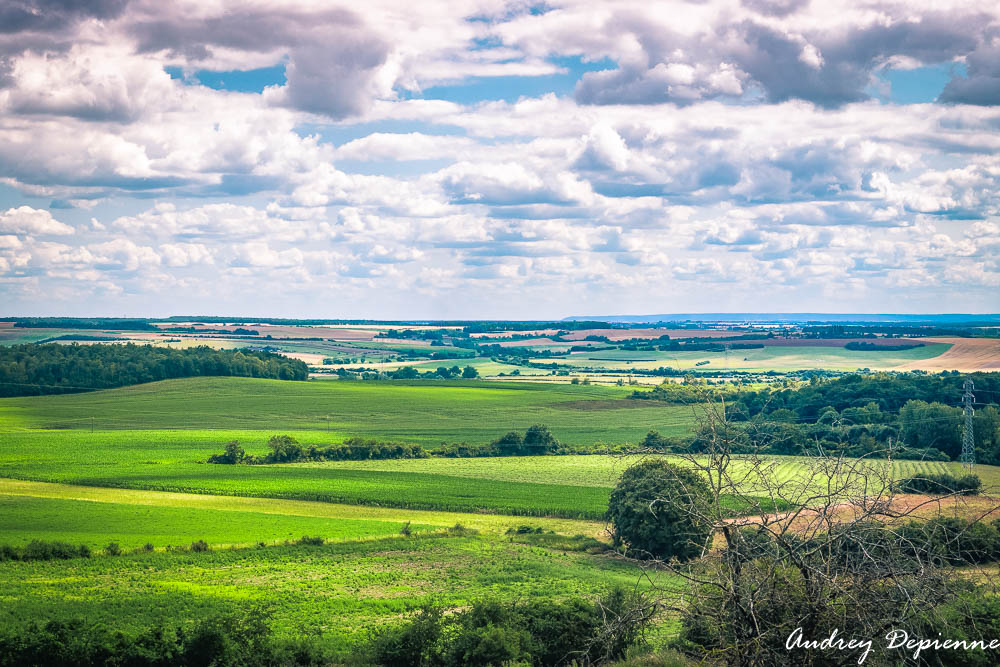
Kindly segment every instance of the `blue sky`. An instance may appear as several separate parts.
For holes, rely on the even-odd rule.
[[[706,2],[554,2],[536,6],[492,0],[458,5],[431,0],[417,14],[390,0],[358,6],[308,2],[239,4],[98,0],[79,8],[26,0],[32,11],[0,35],[0,289],[7,314],[156,315],[185,312],[287,316],[402,318],[548,318],[584,313],[735,311],[978,312],[1000,311],[1000,53],[994,43],[1000,15],[976,2],[880,1],[868,8],[805,1],[713,0]]]

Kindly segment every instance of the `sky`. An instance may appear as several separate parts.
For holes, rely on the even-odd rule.
[[[499,0],[322,2],[315,0],[5,0],[0,3],[0,315],[146,316],[177,314],[389,319],[547,319],[567,316],[685,312],[999,312],[1000,298],[1000,5],[978,0],[772,0],[503,2]]]

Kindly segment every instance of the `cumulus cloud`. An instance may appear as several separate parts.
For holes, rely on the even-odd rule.
[[[138,312],[154,301],[177,311],[220,295],[235,309],[312,307],[318,299],[352,310],[374,301],[391,310],[369,316],[551,316],[568,310],[692,310],[708,302],[739,310],[749,297],[779,293],[783,310],[825,293],[833,309],[882,308],[890,295],[959,295],[968,310],[990,309],[1000,266],[1000,106],[996,10],[970,0],[886,0],[851,6],[797,0],[615,1],[558,0],[539,7],[501,1],[462,6],[431,0],[414,12],[391,0],[348,6],[344,3],[112,0],[93,3],[17,0],[0,8],[0,183],[26,199],[0,215],[0,291],[18,310],[49,294],[60,303],[134,304]],[[886,70],[952,66],[955,73],[935,104],[881,104],[868,98]],[[263,67],[282,69],[285,81],[242,92],[214,89],[198,82]]]
[[[0,232],[27,235],[67,235],[75,233],[73,228],[56,220],[49,211],[35,209],[28,206],[20,206],[0,213]]]

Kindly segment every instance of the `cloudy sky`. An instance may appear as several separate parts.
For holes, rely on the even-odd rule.
[[[545,318],[581,314],[754,311],[901,312],[998,312],[1000,306],[1000,8],[983,0],[707,0],[703,2],[556,0],[545,2],[369,0],[342,4],[317,0],[2,0],[0,9],[0,314],[145,315],[196,314],[401,318]]]

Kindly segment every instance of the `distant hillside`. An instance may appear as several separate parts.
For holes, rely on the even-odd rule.
[[[130,344],[116,345],[43,344],[0,347],[0,397],[28,396],[78,392],[139,384],[174,378],[201,376],[236,376],[290,380],[307,380],[308,368],[304,362],[268,352],[244,350],[219,350],[204,346],[179,349]]]
[[[896,322],[912,324],[1000,324],[1000,314],[876,314],[804,313],[672,313],[668,314],[600,316],[593,315],[566,317],[564,321],[596,320],[608,322],[653,324],[657,323],[698,322],[745,322],[768,323],[873,323]]]

